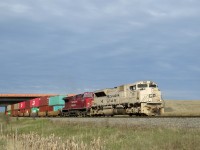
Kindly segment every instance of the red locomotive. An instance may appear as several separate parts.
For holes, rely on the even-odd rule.
[[[84,117],[89,115],[91,106],[92,106],[94,98],[94,96],[93,92],[85,92],[85,93],[72,96],[66,97],[64,98],[65,104],[64,108],[62,110],[62,115],[65,116],[80,116]]]

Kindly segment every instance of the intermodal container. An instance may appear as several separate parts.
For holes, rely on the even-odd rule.
[[[38,107],[40,103],[40,98],[34,98],[36,99],[31,99],[30,102],[30,106],[31,108]]]
[[[49,103],[49,97],[47,96],[43,96],[45,97],[40,97],[40,102],[39,106],[45,106],[49,105],[48,101]]]
[[[39,112],[42,112],[53,111],[53,106],[50,106],[46,105],[48,106],[43,106],[39,107]]]
[[[49,111],[47,112],[47,116],[50,116],[48,117],[53,116],[60,116],[61,115],[61,111],[59,110],[55,111]]]
[[[12,116],[12,112],[14,111],[14,104],[12,104],[11,107],[11,114]]]
[[[25,109],[20,109],[18,113],[18,116],[23,117],[25,112]]]
[[[25,102],[20,102],[19,105],[19,109],[25,109]]]
[[[31,108],[31,112],[30,115],[31,117],[35,117],[39,114],[38,113],[39,108]]]
[[[31,108],[31,113],[37,113],[39,109],[40,108]]]
[[[12,116],[16,117],[17,115],[18,117],[18,110],[13,110],[12,112]]]
[[[28,108],[24,110],[24,116],[30,116],[31,110],[32,109]]]
[[[7,105],[7,111],[11,111],[11,105]]]
[[[53,106],[53,111],[63,110],[61,109],[65,106]]]
[[[41,117],[47,116],[47,113],[51,111],[53,111],[53,106],[49,106],[47,105],[45,106],[40,106],[39,109],[38,116]]]
[[[25,109],[29,109],[30,107],[30,100],[26,100],[28,101],[25,101]]]
[[[61,95],[58,96],[54,96],[49,98],[49,106],[55,106],[56,104],[56,106],[60,105],[64,105],[65,103],[63,99],[64,98],[67,96]]]
[[[19,103],[15,104],[14,105],[14,110],[18,110],[19,108]]]

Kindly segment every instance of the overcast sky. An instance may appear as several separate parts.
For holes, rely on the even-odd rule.
[[[70,0],[7,0],[5,1],[0,1],[0,86],[0,93],[56,93],[60,94],[71,93],[78,93],[117,86],[122,84],[131,83],[141,80],[151,80],[156,82],[163,93],[163,99],[200,99],[200,4],[199,0],[109,0],[88,0],[84,1],[80,0],[76,1]]]

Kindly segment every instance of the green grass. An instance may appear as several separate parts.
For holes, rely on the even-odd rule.
[[[28,118],[24,119],[20,118],[17,120],[15,117],[8,125],[4,119],[0,119],[4,122],[3,130],[4,134],[9,134],[17,132],[18,135],[27,135],[31,133],[37,133],[41,137],[48,137],[53,134],[55,137],[59,137],[63,141],[70,140],[74,139],[75,143],[83,143],[89,145],[87,149],[94,149],[91,144],[95,145],[99,144],[102,146],[101,149],[112,150],[125,150],[123,149],[132,150],[161,150],[159,149],[165,150],[174,149],[176,150],[199,149],[200,145],[200,129],[184,128],[171,128],[139,126],[110,126],[105,122],[104,124],[100,125],[89,123],[81,123],[65,122],[67,123],[59,122],[52,122],[47,119],[35,119]],[[5,140],[0,142],[0,146],[4,144]],[[100,149],[99,145],[96,149]],[[97,139],[93,142],[90,142],[95,139]]]

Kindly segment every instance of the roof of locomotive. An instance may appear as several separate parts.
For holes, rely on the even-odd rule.
[[[149,83],[156,84],[156,85],[158,84],[154,82],[149,80],[145,80],[141,81],[138,81],[133,83],[127,84],[123,84],[126,85],[131,85],[140,84]],[[121,86],[123,86],[122,84]]]
[[[127,86],[139,84],[150,83],[158,85],[154,82],[149,80],[142,80],[144,81],[139,81],[132,83],[127,84],[123,84],[119,86],[112,88],[107,88],[96,90],[95,89],[94,93],[98,93],[98,92],[110,90],[117,89],[117,87],[123,86]]]

